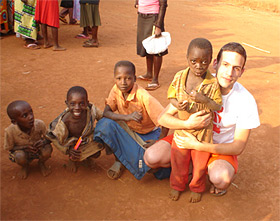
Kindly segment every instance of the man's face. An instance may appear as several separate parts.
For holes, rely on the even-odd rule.
[[[223,95],[224,95],[228,94],[233,87],[234,84],[243,73],[244,71],[243,64],[244,66],[244,57],[243,57],[239,54],[235,52],[228,51],[224,51],[220,59],[219,63],[218,64],[216,59],[213,66],[216,71],[218,81],[221,87],[221,91]]]

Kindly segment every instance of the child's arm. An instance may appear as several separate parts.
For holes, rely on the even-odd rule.
[[[113,112],[109,105],[106,105],[103,114],[103,116],[110,119],[115,120],[119,120],[128,121],[132,120],[137,122],[140,123],[141,123],[142,119],[142,113],[136,111],[128,115],[118,114]]]
[[[204,95],[200,92],[196,92],[194,89],[193,91],[191,91],[190,95],[191,99],[195,101],[196,102],[205,104],[211,111],[219,111],[221,109],[222,105],[217,104],[217,103],[208,97]]]
[[[166,12],[167,4],[167,0],[159,0],[159,12],[157,21],[154,24],[156,28],[155,29],[155,36],[157,37],[161,36],[161,28],[164,21],[165,14]]]

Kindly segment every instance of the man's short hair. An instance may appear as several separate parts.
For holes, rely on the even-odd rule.
[[[212,45],[210,41],[204,38],[196,38],[194,39],[190,42],[190,43],[188,47],[187,53],[187,57],[188,56],[190,52],[193,48],[197,48],[202,49],[209,50],[209,52],[211,56],[212,59],[212,51],[213,53]]]
[[[74,86],[70,88],[67,93],[66,99],[68,100],[68,98],[69,98],[71,94],[76,93],[78,93],[86,96],[87,100],[88,99],[88,95],[86,89],[80,86]]]
[[[246,62],[247,56],[246,51],[242,45],[236,42],[232,42],[228,43],[221,48],[217,56],[217,62],[218,64],[221,58],[222,54],[224,51],[235,52],[239,54],[244,58],[244,62],[243,67],[244,67]]]
[[[125,60],[120,60],[122,61],[118,61],[115,65],[114,69],[114,73],[115,73],[117,68],[123,66],[131,68],[132,73],[135,77],[135,73],[136,71],[135,66],[132,62]]]

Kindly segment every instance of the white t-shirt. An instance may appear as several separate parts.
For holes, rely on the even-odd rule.
[[[221,110],[217,112],[214,112],[215,118],[214,116],[213,129],[213,143],[229,143],[233,142],[234,138],[235,128],[246,129],[252,129],[258,127],[260,124],[257,106],[254,98],[240,83],[236,82],[233,87],[231,91],[226,95],[222,96],[223,105]]]

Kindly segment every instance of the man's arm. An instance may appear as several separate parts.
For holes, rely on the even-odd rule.
[[[212,119],[211,118],[211,114],[204,114],[207,112],[203,111],[200,111],[195,113],[190,116],[188,120],[181,120],[175,116],[178,112],[177,108],[170,104],[169,104],[160,115],[158,118],[158,123],[161,125],[170,129],[199,129],[204,128],[209,124]]]
[[[238,129],[238,127],[235,131],[234,140],[232,143],[222,143],[218,144],[204,143],[199,142],[193,135],[188,135],[188,137],[174,136],[174,139],[176,139],[176,144],[179,146],[189,149],[194,149],[199,151],[203,151],[213,153],[225,155],[240,155],[244,150],[248,141],[251,129]]]

